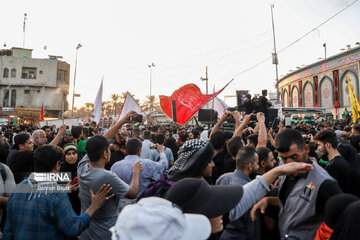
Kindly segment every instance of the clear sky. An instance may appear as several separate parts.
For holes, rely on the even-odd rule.
[[[27,13],[25,48],[33,49],[33,58],[44,58],[48,55],[61,55],[71,66],[69,103],[71,102],[76,47],[79,42],[83,47],[79,49],[76,88],[76,92],[81,94],[81,98],[76,98],[75,106],[79,106],[86,102],[94,102],[103,75],[104,77],[104,100],[108,100],[112,93],[131,92],[142,101],[149,92],[149,66],[153,61],[156,65],[153,71],[153,95],[169,95],[183,84],[196,83],[205,94],[205,82],[200,81],[200,77],[205,75],[205,66],[209,67],[209,88],[212,93],[214,85],[217,91],[235,76],[234,82],[219,96],[234,95],[236,90],[249,90],[252,94],[257,93],[266,88],[274,91],[275,68],[270,59],[244,74],[239,73],[270,56],[273,49],[270,0],[185,0],[181,1],[165,0],[105,0],[101,1],[83,0],[64,0],[60,1],[38,0],[2,1],[0,19],[0,44],[6,43],[8,48],[15,47],[22,47],[23,37],[23,16]],[[327,56],[335,55],[349,44],[354,47],[356,42],[360,41],[360,1],[356,3],[297,43],[279,54],[279,75],[286,75],[289,71],[314,62],[324,55],[323,43],[327,43]],[[274,15],[277,50],[279,51],[356,0],[275,0]],[[227,101],[229,105],[234,105],[235,101]],[[47,50],[42,49],[47,44]]]

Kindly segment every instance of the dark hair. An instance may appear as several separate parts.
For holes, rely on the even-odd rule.
[[[267,90],[265,89],[263,90],[262,91],[262,95],[266,95],[267,94]]]
[[[233,136],[233,132],[231,131],[224,131],[224,133],[225,141],[226,141],[232,138]]]
[[[221,148],[223,145],[224,147],[225,141],[226,141],[224,132],[220,131],[217,131],[215,132],[211,135],[210,142],[215,150],[217,150]]]
[[[83,127],[83,129],[82,130],[85,137],[88,138],[90,133],[89,134],[89,129],[87,127]]]
[[[54,169],[54,168],[59,160],[60,162],[64,157],[64,153],[62,149],[60,147],[51,145],[42,145],[35,150],[34,155],[34,170],[37,172],[49,172]]]
[[[254,163],[256,159],[256,152],[254,148],[250,147],[246,146],[248,147],[241,148],[236,157],[236,162],[237,168],[241,170],[245,169],[248,164],[250,163]]]
[[[247,98],[251,101],[251,94],[247,94],[245,95],[246,97]]]
[[[182,134],[179,136],[181,141],[184,142],[186,141],[188,137],[188,133],[187,132],[183,134]]]
[[[86,142],[86,151],[91,162],[95,162],[99,161],[104,151],[107,151],[109,144],[107,140],[104,136],[98,135],[96,135],[92,137]]]
[[[143,135],[145,140],[146,139],[150,139],[151,137],[151,132],[147,130],[143,132],[145,133]]]
[[[275,146],[278,152],[284,153],[289,151],[291,146],[294,144],[296,144],[299,149],[303,149],[304,145],[305,145],[305,141],[301,134],[297,130],[291,129],[286,129],[282,131],[276,136],[275,142]]]
[[[47,128],[51,129],[50,126],[46,125],[41,128],[43,131],[46,131]]]
[[[356,132],[360,133],[360,124],[358,124],[353,127],[353,128]]]
[[[155,143],[162,144],[160,145],[164,144],[165,138],[164,134],[157,134],[155,138]]]
[[[331,130],[322,130],[316,134],[314,138],[314,140],[316,140],[322,142],[323,144],[330,143],[332,147],[332,148],[336,149],[336,148],[338,144],[335,132]]]
[[[262,161],[266,162],[268,158],[268,156],[271,151],[269,148],[265,147],[259,147],[255,149],[257,150],[256,151],[258,155],[259,159],[259,166],[261,162]]]
[[[142,142],[137,138],[131,138],[127,141],[126,146],[126,151],[128,155],[136,155],[138,152],[142,147]]]
[[[82,128],[81,126],[73,126],[71,130],[71,135],[72,135],[74,139],[78,139],[79,138],[81,134],[83,129]]]
[[[29,133],[23,132],[25,133],[20,133],[15,135],[14,138],[14,143],[13,148],[19,150],[19,146],[20,144],[24,145],[28,139],[32,138],[31,137]]]
[[[153,132],[157,132],[159,128],[159,126],[153,126],[151,130]]]
[[[194,139],[198,137],[199,135],[200,137],[200,132],[197,130],[193,130],[192,132]]]
[[[240,136],[235,136],[237,137],[233,137],[227,144],[227,149],[229,153],[230,153],[233,158],[236,158],[237,154],[240,149],[244,147],[244,145]]]
[[[252,134],[247,137],[250,143],[254,144],[255,148],[257,146],[258,142],[258,135],[259,134],[256,133]]]

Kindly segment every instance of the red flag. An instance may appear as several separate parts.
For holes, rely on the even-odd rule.
[[[39,120],[44,121],[45,120],[44,117],[44,108],[42,107],[44,107],[42,103],[41,112],[41,119]]]
[[[160,100],[160,104],[163,111],[166,115],[172,119],[172,100],[176,101],[176,111],[177,123],[184,124],[209,101],[223,91],[225,88],[231,81],[219,91],[209,95],[203,95],[198,87],[194,84],[188,84],[183,86],[174,92],[170,97],[162,95],[159,96]]]

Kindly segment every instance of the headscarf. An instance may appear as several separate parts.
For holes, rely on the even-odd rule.
[[[78,158],[76,162],[72,164],[68,163],[65,159],[65,155],[61,163],[60,170],[60,172],[71,172],[71,176],[73,180],[77,175],[77,168],[79,160],[79,153],[77,149],[76,145],[72,144],[73,143],[69,143],[65,145],[63,149],[65,154],[71,150],[72,150],[78,153]]]
[[[170,167],[168,175],[169,179],[176,181],[183,178],[188,177],[199,177],[195,175],[197,175],[203,171],[207,165],[211,162],[213,155],[214,150],[210,143],[202,140],[196,139],[191,139],[193,140],[186,141],[179,151],[178,154],[178,158],[175,162],[174,166]]]

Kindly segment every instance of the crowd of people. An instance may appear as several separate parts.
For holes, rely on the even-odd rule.
[[[281,120],[275,129],[266,127],[266,116],[261,112],[243,114],[236,111],[224,113],[214,126],[179,126],[174,124],[149,126],[134,124],[130,119],[136,112],[131,112],[107,129],[100,129],[95,122],[84,126],[45,126],[39,129],[36,125],[2,126],[0,137],[0,198],[2,239],[178,239],[218,239],[222,240],[241,239],[257,240],[264,239],[322,240],[329,239],[358,239],[357,228],[359,222],[355,219],[360,212],[360,125],[350,125],[340,122],[332,123],[322,122],[312,125],[301,121],[293,126],[285,126]],[[70,173],[71,179],[65,182],[38,179],[36,173],[60,173]],[[225,130],[222,124],[232,117],[235,121],[233,130]],[[264,104],[270,104],[264,92]],[[57,186],[67,186],[60,190]]]

